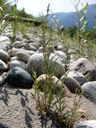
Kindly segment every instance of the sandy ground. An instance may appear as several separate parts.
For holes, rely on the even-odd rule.
[[[38,114],[38,110],[36,108],[36,103],[31,94],[31,92],[34,93],[34,90],[32,89],[28,90],[26,89],[22,89],[9,87],[5,85],[4,87],[0,87],[0,128],[56,128],[55,124],[52,120],[48,119],[44,120],[41,120],[39,115]],[[96,105],[89,100],[84,97],[82,99],[82,104],[81,108],[86,111],[86,117],[79,120],[84,120],[88,119],[88,120],[92,119],[96,119]],[[69,108],[73,106],[72,105],[73,98],[67,98]],[[26,100],[26,92],[28,95],[28,100]]]

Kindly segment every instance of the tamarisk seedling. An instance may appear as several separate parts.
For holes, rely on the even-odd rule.
[[[46,81],[45,81],[44,85],[38,85],[38,83],[36,81],[36,77],[34,77],[34,74],[33,77],[35,78],[35,82],[34,86],[37,98],[36,97],[37,101],[36,99],[38,105],[40,114],[44,117],[44,116],[48,114],[48,116],[50,112],[52,107],[53,107],[52,103],[55,98],[55,90],[56,88],[54,82],[53,84],[54,78],[53,79],[54,72],[58,71],[57,70],[57,66],[56,69],[55,67],[53,72],[50,68],[50,62],[52,67],[53,64],[54,66],[54,62],[51,62],[54,57],[50,59],[49,58],[51,53],[50,52],[50,48],[52,47],[49,42],[50,42],[50,37],[48,37],[46,33],[47,31],[45,30],[49,29],[47,27],[47,21],[48,23],[47,19],[49,12],[49,4],[47,10],[47,15],[46,15],[44,24],[42,24],[42,38],[43,52],[45,67],[44,66],[45,77]],[[40,87],[43,92],[43,93],[44,94],[40,93],[40,89],[39,91]]]
[[[33,73],[34,81],[35,96],[33,93],[32,95],[33,97],[36,101],[40,115],[44,118],[44,117],[48,116],[52,118],[56,119],[57,123],[67,125],[69,127],[71,127],[77,120],[77,113],[76,113],[79,108],[81,104],[80,103],[80,99],[77,101],[76,97],[74,100],[74,104],[73,108],[69,111],[66,112],[67,103],[65,99],[65,86],[62,82],[62,84],[59,89],[57,93],[56,92],[56,84],[60,81],[58,80],[54,85],[54,75],[56,71],[57,71],[59,67],[57,66],[53,71],[50,67],[50,62],[52,67],[53,64],[54,66],[54,61],[52,64],[51,62],[52,60],[55,56],[50,60],[49,58],[51,53],[50,52],[50,37],[47,36],[46,33],[48,29],[47,25],[48,21],[47,22],[47,17],[49,13],[49,6],[48,4],[47,13],[44,24],[42,26],[42,37],[43,53],[45,65],[44,70],[45,75],[45,79],[44,84],[40,83],[38,83],[36,73]],[[72,119],[74,116],[73,123],[71,123],[71,119],[70,115],[72,115]],[[42,92],[40,91],[41,89],[42,91]],[[66,78],[66,75],[65,76]],[[43,81],[43,78],[42,79]]]

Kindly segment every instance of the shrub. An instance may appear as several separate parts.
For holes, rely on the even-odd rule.
[[[42,36],[43,54],[45,62],[45,69],[44,67],[45,75],[45,80],[44,84],[39,85],[37,79],[36,73],[34,72],[33,76],[35,80],[34,83],[35,95],[32,94],[32,95],[34,98],[36,100],[39,112],[42,118],[46,118],[44,117],[48,116],[55,119],[59,125],[63,124],[67,126],[65,127],[71,128],[74,124],[80,117],[82,115],[78,115],[78,112],[77,112],[81,105],[81,103],[82,93],[77,100],[77,94],[73,102],[73,108],[69,111],[65,111],[67,104],[65,96],[65,86],[63,83],[61,86],[57,94],[56,92],[55,94],[56,86],[54,83],[54,72],[58,70],[59,67],[57,66],[55,70],[52,72],[50,69],[49,63],[50,63],[49,57],[50,55],[50,37],[48,37],[46,33],[48,28],[47,26],[48,20],[47,22],[47,17],[49,13],[49,4],[47,10],[47,15],[46,15],[44,24],[42,26]],[[65,74],[65,78],[66,80],[66,76]],[[58,79],[57,84],[59,81]],[[43,92],[39,91],[42,90]]]

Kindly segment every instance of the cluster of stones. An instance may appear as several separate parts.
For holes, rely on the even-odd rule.
[[[40,39],[34,38],[35,39],[26,40],[22,39],[21,35],[18,36],[12,46],[12,48],[11,49],[10,40],[10,36],[12,33],[9,28],[9,30],[5,33],[5,35],[0,36],[0,75],[1,73],[0,80],[0,86],[2,86],[6,83],[12,86],[14,86],[22,88],[32,88],[34,81],[33,76],[32,78],[33,72],[34,71],[35,71],[37,75],[37,79],[38,83],[44,83],[44,82],[46,79],[44,72],[45,63],[44,62],[44,58],[42,50],[42,46],[39,40]],[[84,95],[86,96],[95,103],[96,103],[96,71],[95,67],[88,59],[84,58],[78,58],[80,59],[73,61],[73,59],[69,65],[69,70],[66,75],[65,65],[67,56],[65,54],[63,45],[59,45],[59,43],[57,43],[51,52],[49,59],[51,60],[50,65],[51,70],[54,72],[56,66],[58,65],[59,67],[58,71],[56,71],[53,77],[54,79],[54,84],[56,84],[57,90],[56,90],[57,92],[63,83],[66,85],[67,94],[70,95],[72,94],[70,93],[75,93],[76,88],[77,88],[81,91],[82,90],[84,91]],[[77,126],[73,128],[79,128],[79,124],[78,126]],[[96,126],[96,120],[95,122],[95,128]],[[86,127],[81,127],[84,128]],[[55,48],[56,46],[56,50]]]

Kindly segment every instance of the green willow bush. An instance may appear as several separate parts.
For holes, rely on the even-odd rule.
[[[42,118],[45,118],[47,116],[51,118],[54,118],[60,126],[62,124],[66,126],[67,128],[71,128],[75,123],[75,122],[79,120],[81,116],[82,115],[78,114],[78,109],[80,108],[81,104],[81,102],[82,94],[79,95],[79,98],[77,98],[77,94],[73,102],[73,108],[70,109],[72,110],[66,111],[65,111],[67,107],[67,102],[65,97],[66,93],[65,95],[66,89],[65,91],[65,86],[62,82],[62,84],[60,88],[56,94],[56,82],[54,85],[54,75],[56,71],[57,71],[59,67],[57,66],[53,72],[50,68],[50,60],[49,58],[51,53],[50,52],[50,47],[51,49],[52,45],[50,45],[50,35],[49,38],[47,34],[46,34],[48,30],[47,23],[48,25],[48,21],[47,19],[49,12],[49,4],[47,10],[47,15],[46,15],[44,24],[42,26],[42,37],[43,53],[45,65],[44,71],[45,75],[45,79],[44,84],[39,84],[37,80],[37,76],[35,71],[33,75],[34,79],[34,86],[35,92],[34,96],[32,93],[32,95],[34,98],[36,100],[39,112]],[[57,84],[59,81],[58,79]],[[54,55],[53,59],[55,57]],[[42,93],[41,91],[42,89]],[[65,76],[66,78],[66,75]]]

